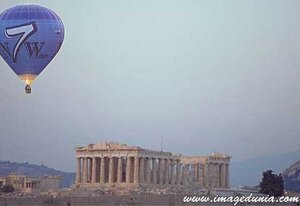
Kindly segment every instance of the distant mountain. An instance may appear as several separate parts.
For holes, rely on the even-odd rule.
[[[298,192],[300,193],[300,161],[297,162],[293,164],[287,169],[283,172],[283,178],[284,182],[285,190],[289,191]]]
[[[230,170],[231,185],[236,186],[257,186],[261,180],[262,176],[262,171],[268,170],[272,170],[277,174],[281,173],[293,163],[300,160],[300,150],[296,151],[283,154],[268,156],[262,156],[242,161],[235,161],[234,159],[231,161]]]
[[[60,176],[63,178],[60,183],[61,188],[65,188],[70,186],[70,185],[74,183],[75,177],[75,173],[72,173],[60,171],[53,169],[43,165],[38,165],[26,163],[19,163],[7,161],[0,161],[0,176],[5,176],[11,174],[16,174],[25,175],[31,177],[42,177],[46,175],[55,175]]]

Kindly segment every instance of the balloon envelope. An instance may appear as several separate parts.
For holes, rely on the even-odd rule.
[[[59,16],[52,11],[39,5],[26,4],[28,5],[19,5],[11,8],[3,12],[0,16],[0,54],[7,63],[18,76],[29,84],[33,81],[35,77],[39,75],[58,52],[63,42],[64,36],[64,28],[63,23]]]

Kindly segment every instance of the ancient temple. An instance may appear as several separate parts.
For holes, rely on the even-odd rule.
[[[229,171],[230,157],[226,155],[217,153],[207,156],[186,157],[181,155],[176,155],[169,152],[148,150],[140,147],[111,142],[105,142],[98,144],[92,144],[82,147],[76,147],[77,168],[76,173],[76,185],[81,187],[108,186],[115,185],[128,187],[129,186],[133,187],[162,185],[167,186],[182,186],[191,184],[206,188],[229,188]]]

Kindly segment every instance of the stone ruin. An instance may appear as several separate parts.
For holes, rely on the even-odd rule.
[[[76,181],[73,188],[83,191],[92,190],[97,193],[125,194],[131,192],[146,194],[170,194],[187,193],[206,194],[209,189],[229,189],[229,172],[230,156],[218,153],[206,156],[195,156],[189,157],[180,155],[176,155],[169,152],[159,151],[155,151],[134,146],[112,142],[106,142],[98,144],[92,144],[82,147],[76,147],[77,168],[76,173]]]

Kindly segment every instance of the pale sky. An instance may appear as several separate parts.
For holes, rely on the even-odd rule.
[[[105,1],[57,0],[31,1],[0,0],[0,12],[18,4],[31,2],[39,4],[55,11],[63,20],[66,31],[66,37],[60,52],[33,84],[33,93],[29,95],[24,94],[24,85],[0,57],[0,115],[0,160],[8,160],[21,162],[42,163],[60,170],[75,171],[75,147],[110,140],[160,150],[163,135],[163,150],[190,155],[201,155],[216,152],[223,152],[229,154],[237,161],[263,155],[279,154],[300,149],[300,69],[300,11],[300,1],[280,0],[246,0],[242,1],[210,0],[134,0]]]

